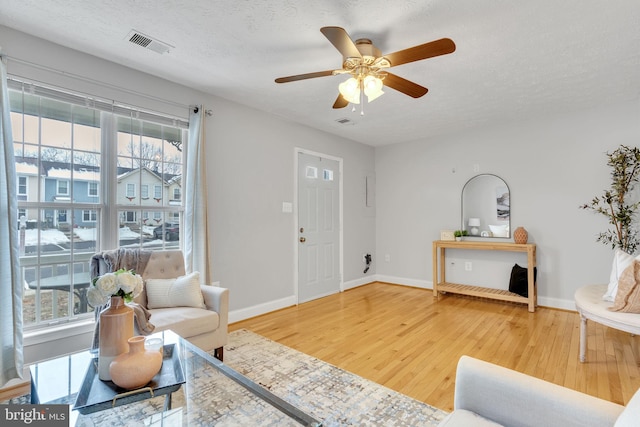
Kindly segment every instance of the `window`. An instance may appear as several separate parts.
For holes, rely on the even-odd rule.
[[[126,186],[126,197],[131,199],[135,198],[136,194],[135,193],[135,184],[131,183],[127,183]]]
[[[312,179],[316,179],[317,177],[317,168],[312,166],[308,166],[307,165],[305,174],[306,178]]]
[[[27,196],[27,177],[23,176],[19,176],[18,179],[18,185],[17,192],[18,196]]]
[[[83,222],[95,222],[97,219],[97,211],[93,210],[83,210]]]
[[[179,201],[181,198],[181,193],[180,188],[174,188],[173,193],[173,200],[175,201]]]
[[[93,308],[80,299],[88,285],[89,261],[94,253],[119,246],[144,247],[152,250],[180,246],[179,234],[170,241],[155,238],[154,229],[171,219],[182,220],[183,204],[137,198],[136,189],[149,193],[149,187],[168,188],[168,182],[181,178],[183,163],[182,141],[186,140],[188,123],[183,120],[131,109],[112,101],[105,101],[9,79],[9,96],[18,186],[18,214],[26,218],[25,238],[20,248],[20,262],[22,278],[25,283],[23,321],[25,331],[94,318]],[[100,194],[100,187],[106,181],[115,187],[114,194]],[[104,156],[103,147],[116,147],[113,156]],[[117,230],[107,229],[107,224],[120,224]],[[114,126],[101,126],[108,122]],[[97,236],[106,236],[103,241]]]
[[[142,185],[141,184],[141,189],[140,194],[142,199],[145,200],[149,198],[149,186],[146,184]]]
[[[88,196],[93,197],[97,197],[98,195],[98,182],[89,182],[88,185]]]
[[[69,195],[69,182],[65,180],[58,180],[57,183],[57,194],[60,195]]]
[[[162,199],[162,186],[158,185],[154,185],[154,199],[157,201]]]

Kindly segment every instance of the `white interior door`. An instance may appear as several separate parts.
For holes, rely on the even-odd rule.
[[[340,188],[339,161],[299,152],[298,159],[298,301],[303,302],[340,292],[340,199],[339,194]]]

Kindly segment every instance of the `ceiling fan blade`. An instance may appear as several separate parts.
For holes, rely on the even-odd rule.
[[[323,71],[303,74],[277,78],[275,81],[277,83],[283,83],[295,81],[308,79],[327,76],[331,76],[334,74],[334,70]]]
[[[343,28],[331,26],[332,27],[322,27],[320,31],[324,34],[326,38],[330,41],[343,56],[345,58],[354,57],[360,59],[361,55],[354,42]]]
[[[390,54],[384,55],[384,57],[388,59],[392,67],[437,56],[448,54],[454,52],[456,48],[455,43],[450,39],[444,38],[395,52]]]
[[[347,106],[349,102],[340,94],[339,94],[336,100],[333,105],[333,109],[338,109],[343,108]]]
[[[387,72],[383,82],[384,85],[403,93],[414,98],[418,98],[424,95],[428,92],[428,89],[415,83],[393,74]]]

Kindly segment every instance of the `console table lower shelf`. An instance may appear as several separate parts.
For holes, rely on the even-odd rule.
[[[529,298],[510,292],[506,290],[489,288],[477,286],[451,283],[446,282],[444,283],[438,283],[437,288],[438,292],[449,293],[486,298],[505,301],[529,304]]]
[[[534,312],[537,305],[537,292],[534,275],[534,269],[536,265],[536,244],[521,244],[501,242],[473,241],[440,241],[433,241],[433,291],[434,297],[438,297],[439,293],[451,293],[526,304],[529,312]],[[507,290],[452,283],[446,281],[445,272],[445,265],[446,249],[519,252],[527,253],[527,276],[528,298]]]

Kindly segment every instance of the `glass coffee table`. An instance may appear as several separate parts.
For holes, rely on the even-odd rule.
[[[165,349],[172,348],[173,358],[181,368],[183,376],[177,375],[179,381],[164,391],[158,389],[156,394],[146,391],[128,394],[121,390],[96,404],[88,394],[95,392],[89,382],[101,380],[91,377],[96,355],[88,351],[80,352],[35,364],[30,367],[31,381],[31,403],[70,405],[70,426],[213,426],[263,425],[268,426],[322,426],[319,421],[301,411],[171,331],[166,331],[148,336],[163,338]],[[162,373],[168,361],[166,351]]]

